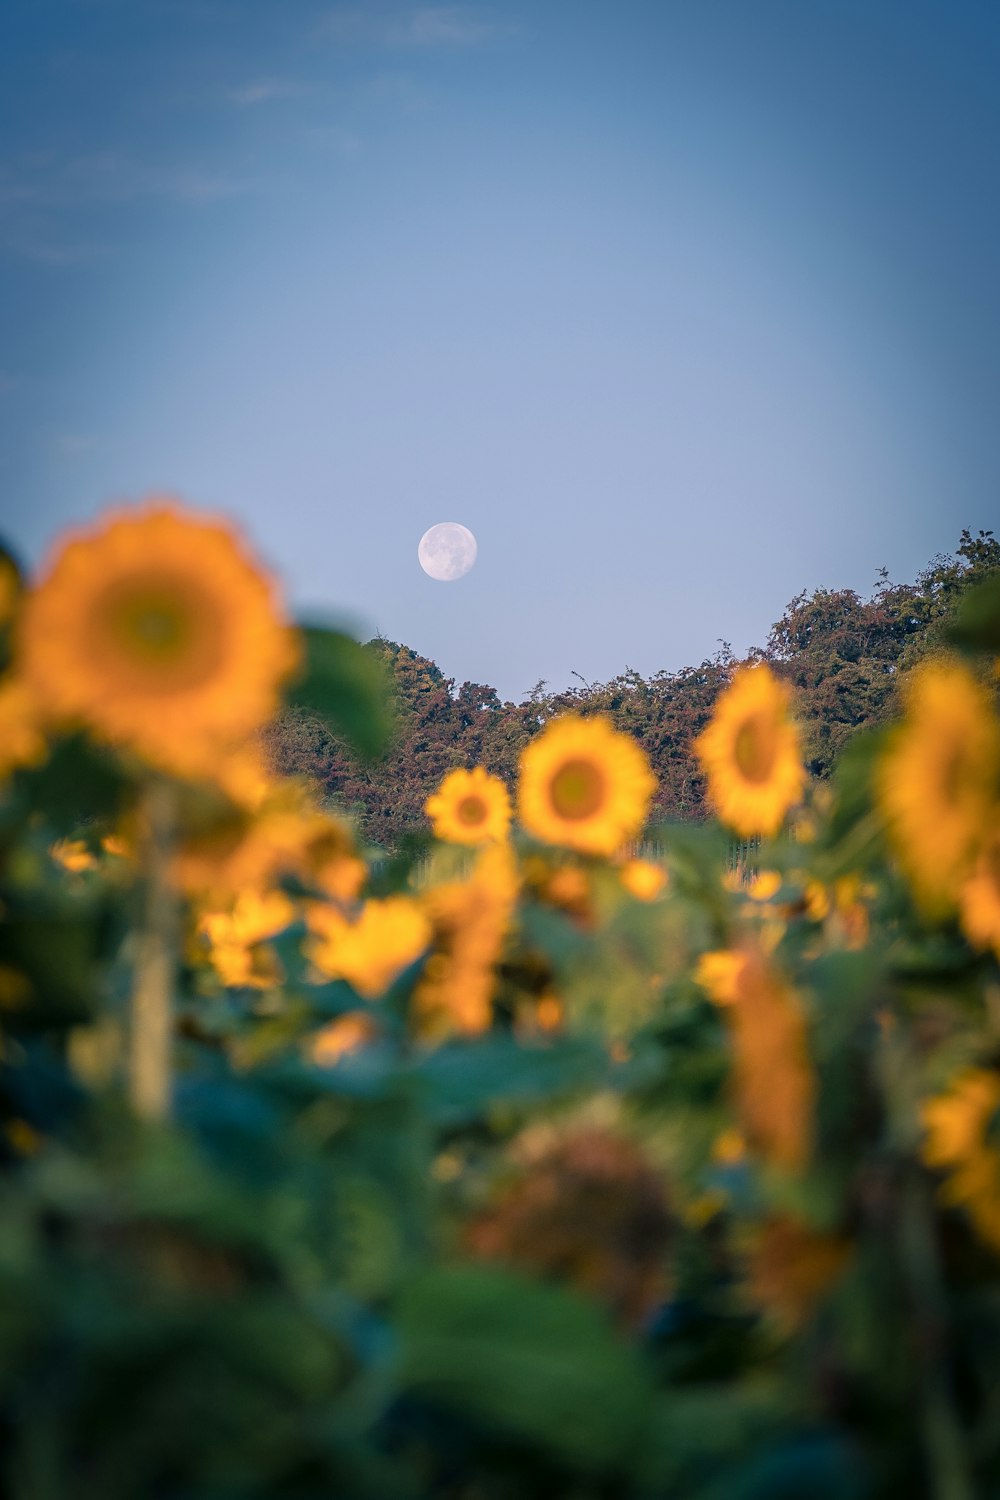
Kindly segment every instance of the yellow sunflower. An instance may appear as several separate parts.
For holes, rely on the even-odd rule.
[[[704,954],[694,975],[716,1004],[725,1009],[733,1046],[733,1084],[737,1111],[747,1143],[776,1165],[793,1171],[801,1169],[807,1162],[812,1143],[815,1078],[808,1052],[805,1017],[798,997],[775,970],[763,952],[753,948]]]
[[[275,936],[289,926],[296,916],[293,904],[283,892],[275,890],[261,891],[243,890],[228,908],[204,911],[197,922],[197,932],[207,940],[209,961],[223,983],[230,987],[269,988],[281,978],[275,955],[260,946],[269,938]]]
[[[332,1020],[311,1036],[307,1044],[307,1054],[319,1067],[332,1067],[339,1063],[342,1058],[359,1050],[378,1036],[378,1029],[373,1018],[365,1011],[350,1011]]]
[[[507,835],[511,818],[510,800],[503,782],[480,767],[471,770],[457,769],[445,776],[437,792],[427,799],[425,810],[432,823],[435,836],[444,841],[469,845],[492,841],[502,841]]]
[[[663,866],[652,861],[640,858],[635,858],[626,861],[621,869],[619,877],[623,886],[635,899],[645,902],[652,902],[666,889],[668,882],[668,872]]]
[[[922,1154],[928,1165],[947,1173],[942,1188],[943,1201],[964,1207],[981,1237],[995,1249],[1000,1250],[1000,1148],[996,1143],[996,1128],[1000,1106],[1000,1074],[972,1067],[956,1077],[947,1093],[929,1100],[923,1107],[923,1122],[927,1132]]]
[[[543,841],[590,854],[611,855],[624,842],[640,833],[656,783],[644,751],[630,736],[616,731],[606,718],[566,715],[555,720],[522,751],[518,799],[520,816],[526,830]]]
[[[507,844],[485,849],[478,857],[469,879],[431,888],[424,896],[424,905],[434,930],[434,950],[428,960],[414,999],[418,1026],[425,1035],[438,1035],[453,1031],[469,1035],[487,1030],[492,1022],[492,999],[495,986],[495,970],[514,911],[519,885],[515,864]]]
[[[282,618],[272,582],[248,556],[231,528],[166,501],[155,501],[136,509],[111,513],[90,529],[73,535],[57,548],[37,586],[27,595],[19,624],[20,660],[25,681],[55,719],[86,726],[102,738],[134,750],[156,764],[183,771],[211,765],[221,746],[242,740],[267,720],[277,706],[279,684],[296,663],[295,639]]]
[[[898,727],[878,771],[878,792],[893,840],[919,901],[931,911],[947,910],[954,904],[962,878],[968,873],[984,831],[990,824],[1000,767],[1000,731],[987,694],[967,668],[957,663],[936,661],[914,670],[905,690],[906,718]]]
[[[959,901],[960,923],[967,938],[975,947],[985,949],[991,947],[1000,959],[1000,832],[995,832],[981,850],[976,862],[960,890]]]
[[[707,780],[709,797],[722,821],[744,837],[776,834],[788,810],[801,799],[806,779],[802,763],[798,730],[790,714],[791,691],[763,663],[737,670],[732,681],[719,698],[711,721],[694,745]]]
[[[431,924],[421,907],[408,896],[392,896],[366,901],[355,919],[350,920],[334,907],[312,902],[307,910],[307,921],[313,935],[304,946],[306,954],[320,974],[329,979],[344,979],[364,998],[373,999],[383,994],[404,969],[417,960],[430,943]]]

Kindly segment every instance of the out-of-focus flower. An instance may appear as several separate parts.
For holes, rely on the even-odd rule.
[[[985,691],[967,668],[957,663],[935,661],[914,669],[905,690],[906,718],[896,729],[879,768],[878,791],[897,852],[919,900],[931,911],[948,910],[957,900],[959,885],[969,870],[985,830],[990,828],[1000,764],[1000,730]]]
[[[201,833],[189,832],[178,849],[173,862],[173,879],[184,890],[194,895],[209,893],[220,900],[246,887],[261,888],[292,875],[337,901],[347,904],[356,900],[366,879],[366,867],[356,852],[351,832],[340,819],[315,807],[309,787],[302,781],[253,774],[252,764],[239,757],[240,781],[229,789],[242,791],[242,797],[211,820]]]
[[[940,1195],[945,1202],[964,1208],[982,1238],[1000,1252],[1000,1147],[995,1139],[1000,1108],[1000,1074],[973,1067],[957,1075],[947,1092],[926,1102],[922,1112],[926,1134],[922,1155],[930,1167],[946,1172]]]
[[[635,899],[646,902],[654,901],[667,886],[668,878],[666,868],[649,860],[636,858],[627,861],[621,868],[620,877],[623,886]]]
[[[445,841],[467,845],[476,845],[491,841],[501,841],[507,837],[511,819],[510,799],[503,782],[480,767],[471,770],[457,769],[445,776],[439,788],[426,802],[425,810],[432,822],[435,837]]]
[[[77,873],[96,868],[99,861],[83,839],[64,838],[54,842],[50,847],[49,852],[54,861],[70,873]]]
[[[751,1298],[770,1312],[778,1322],[791,1331],[801,1326],[811,1314],[824,1294],[842,1273],[849,1254],[849,1242],[841,1236],[818,1233],[788,1217],[778,1217],[765,1222],[755,1234],[749,1256],[747,1284]]]
[[[274,955],[259,947],[268,939],[280,933],[295,919],[294,905],[282,891],[242,890],[228,909],[203,912],[198,921],[196,930],[207,939],[209,960],[224,984],[230,987],[269,988],[281,978]]]
[[[46,758],[47,744],[37,697],[20,677],[8,676],[0,684],[0,776],[5,776],[17,768],[38,765]]]
[[[663,1298],[668,1286],[668,1256],[673,1237],[673,1222],[663,1178],[634,1142],[603,1127],[579,1127],[534,1141],[529,1135],[515,1152],[515,1175],[499,1192],[494,1204],[473,1221],[467,1233],[472,1252],[568,1283],[606,1303],[623,1325],[637,1328]]]
[[[313,1062],[322,1067],[334,1067],[343,1057],[359,1050],[379,1033],[374,1020],[367,1012],[358,1010],[346,1013],[329,1022],[309,1039],[308,1052]]]
[[[520,817],[527,831],[546,842],[588,853],[609,855],[641,830],[656,783],[644,751],[632,738],[615,730],[606,718],[567,715],[555,720],[522,751],[518,798]]]
[[[722,821],[745,837],[776,834],[788,810],[800,800],[806,782],[798,731],[790,713],[790,690],[763,663],[737,670],[731,683],[720,696],[710,723],[694,745],[708,782],[708,794]]]
[[[800,1001],[763,952],[755,948],[708,953],[699,960],[695,978],[725,1011],[733,1042],[733,1081],[737,1112],[749,1146],[774,1164],[796,1172],[808,1161],[812,1140],[815,1079],[808,1051],[805,1020]]]
[[[991,836],[982,849],[970,873],[962,885],[959,894],[960,922],[965,935],[974,946],[981,949],[992,948],[1000,959],[1000,830]]]
[[[806,883],[803,898],[804,913],[812,921],[825,924],[827,936],[834,945],[856,950],[864,947],[868,939],[870,923],[867,901],[874,893],[874,889],[864,883],[859,875],[851,874],[838,878],[829,885],[814,879]]]
[[[366,901],[354,919],[326,903],[309,903],[306,918],[312,934],[305,946],[307,956],[321,975],[330,980],[342,979],[350,983],[357,993],[369,999],[381,996],[404,969],[416,961],[430,944],[431,924],[420,904],[411,898],[401,895]]]
[[[281,615],[273,583],[250,558],[230,527],[160,500],[136,509],[111,513],[89,529],[72,535],[58,546],[37,586],[26,596],[19,623],[19,660],[25,681],[55,720],[84,725],[102,738],[131,749],[157,765],[178,771],[212,770],[221,748],[239,741],[261,726],[277,707],[279,685],[297,661],[294,638]]]
[[[421,1033],[431,1036],[454,1031],[470,1035],[490,1028],[495,972],[519,890],[515,863],[507,845],[496,845],[482,850],[468,879],[430,888],[424,895],[424,905],[434,929],[434,950],[427,962],[415,996],[416,1013]]]
[[[760,903],[770,902],[782,886],[782,878],[779,872],[771,870],[763,870],[756,874],[750,881],[746,889],[746,893],[752,901]]]

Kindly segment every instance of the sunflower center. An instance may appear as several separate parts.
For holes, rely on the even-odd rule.
[[[456,809],[456,815],[460,823],[467,827],[473,827],[485,822],[487,815],[487,808],[483,799],[476,795],[467,795],[460,800]]]
[[[550,798],[552,806],[557,815],[567,820],[576,821],[592,817],[601,807],[606,797],[606,781],[603,772],[590,760],[579,758],[566,761],[553,776],[550,785]]]
[[[738,769],[744,779],[755,784],[766,782],[773,771],[777,747],[773,724],[769,717],[758,714],[746,719],[737,732],[734,744],[734,758]]]
[[[105,659],[110,688],[167,692],[194,687],[209,679],[218,668],[222,655],[222,622],[217,604],[201,591],[192,588],[190,580],[158,575],[147,577],[133,577],[109,587],[100,598],[93,622],[95,640]]]

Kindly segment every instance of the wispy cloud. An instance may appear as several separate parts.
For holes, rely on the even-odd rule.
[[[283,78],[259,78],[251,80],[240,86],[228,90],[227,96],[230,103],[241,109],[252,108],[279,100],[299,97],[309,91],[309,86],[298,80]]]
[[[511,33],[512,25],[498,18],[493,10],[474,5],[451,4],[408,7],[376,5],[342,7],[329,13],[320,27],[324,35],[342,43],[397,48],[436,49],[460,49],[478,47]]]
[[[182,202],[202,202],[235,196],[254,190],[256,182],[224,170],[211,170],[195,164],[151,164],[141,162],[119,152],[99,152],[63,158],[50,153],[30,155],[19,162],[0,166],[0,206],[60,209],[89,204],[124,202],[147,196],[172,198]]]

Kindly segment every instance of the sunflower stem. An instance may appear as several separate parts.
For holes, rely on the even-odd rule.
[[[175,815],[173,789],[167,781],[157,778],[149,781],[142,801],[143,833],[140,855],[143,901],[133,979],[129,1065],[129,1095],[137,1115],[146,1120],[166,1120],[171,1107],[172,998],[176,966],[177,900],[168,875],[174,833]]]

